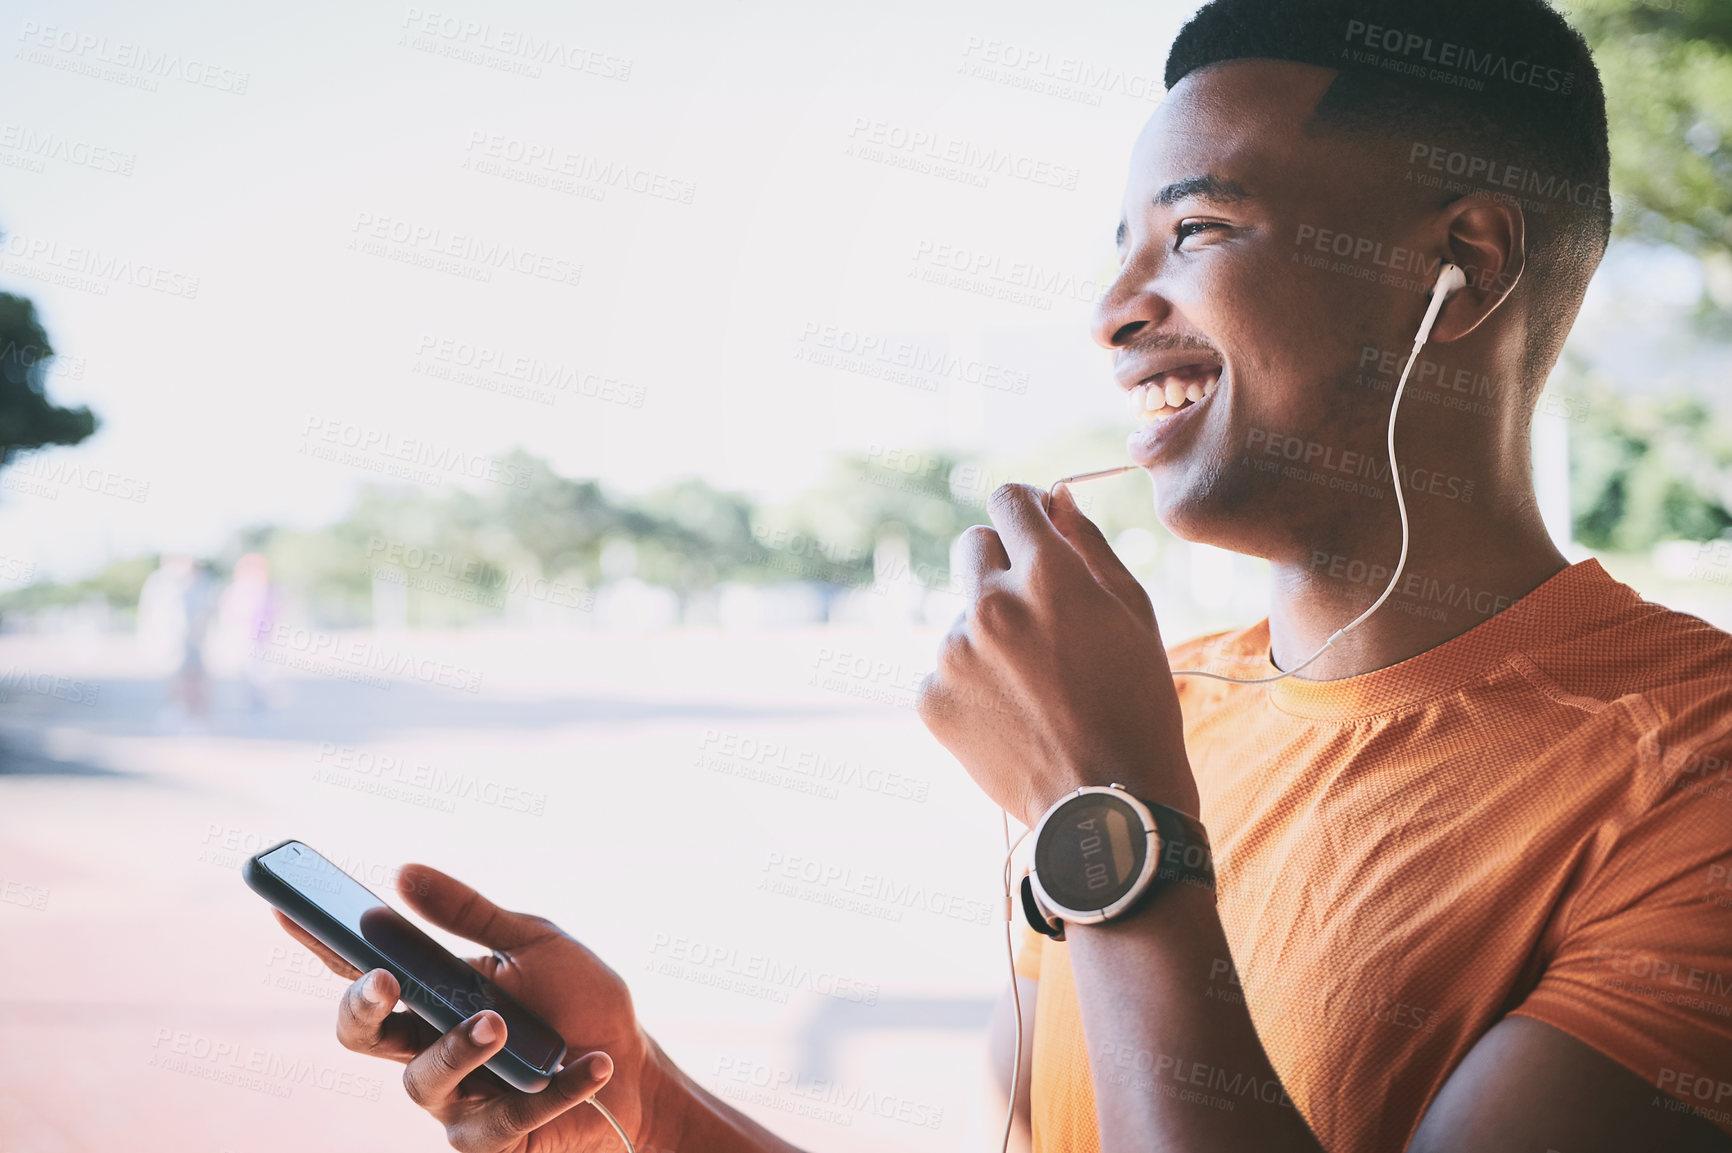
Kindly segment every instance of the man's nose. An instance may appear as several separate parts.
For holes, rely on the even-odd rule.
[[[1145,328],[1163,321],[1170,313],[1170,305],[1154,288],[1148,273],[1138,270],[1135,261],[1128,262],[1096,306],[1092,320],[1092,336],[1101,347],[1108,349],[1122,348],[1132,343]]]

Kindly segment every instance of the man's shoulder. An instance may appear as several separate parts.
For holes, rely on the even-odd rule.
[[[1627,603],[1588,632],[1528,646],[1526,654],[1536,667],[1563,689],[1606,701],[1630,697],[1650,697],[1660,700],[1732,700],[1732,634],[1697,616],[1633,596]]]

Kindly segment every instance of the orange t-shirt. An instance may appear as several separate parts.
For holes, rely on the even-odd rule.
[[[1433,650],[1369,674],[1324,683],[1293,678],[1255,687],[1179,678],[1186,739],[1216,860],[1218,906],[1232,956],[1217,963],[1204,996],[1243,1000],[1286,1092],[1329,1153],[1388,1153],[1405,1148],[1433,1097],[1480,1036],[1510,1012],[1540,1020],[1580,1039],[1732,1133],[1732,637],[1696,618],[1646,602],[1590,560],[1565,569],[1514,605]],[[1016,969],[1040,982],[1034,1025],[1031,1103],[1035,1153],[1098,1151],[1089,1061],[1066,946],[1025,931]],[[1252,677],[1269,673],[1267,623],[1175,647],[1171,665]]]

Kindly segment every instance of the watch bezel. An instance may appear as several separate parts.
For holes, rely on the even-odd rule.
[[[1041,881],[1038,868],[1031,865],[1028,874],[1034,892],[1043,909],[1063,921],[1079,924],[1096,924],[1112,919],[1132,906],[1147,890],[1156,877],[1165,848],[1161,834],[1149,807],[1119,785],[1080,787],[1051,806],[1036,825],[1032,835],[1037,861],[1041,837],[1050,821],[1068,805],[1090,794],[1107,794],[1130,807],[1142,823],[1147,841],[1145,856],[1141,869],[1124,894],[1105,907],[1091,910],[1072,909],[1054,900]]]

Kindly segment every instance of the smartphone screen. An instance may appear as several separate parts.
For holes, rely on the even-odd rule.
[[[550,1072],[566,1046],[557,1032],[323,856],[299,842],[289,842],[257,857],[258,864],[324,913],[335,924],[355,936],[453,1010],[458,1021],[486,1008],[498,1012],[507,1026],[505,1051],[537,1071]],[[415,1007],[411,990],[404,989],[404,1001]],[[302,925],[322,938],[317,926]],[[365,969],[362,959],[345,958]],[[453,1023],[434,1022],[447,1028]],[[337,952],[345,952],[327,940]]]

